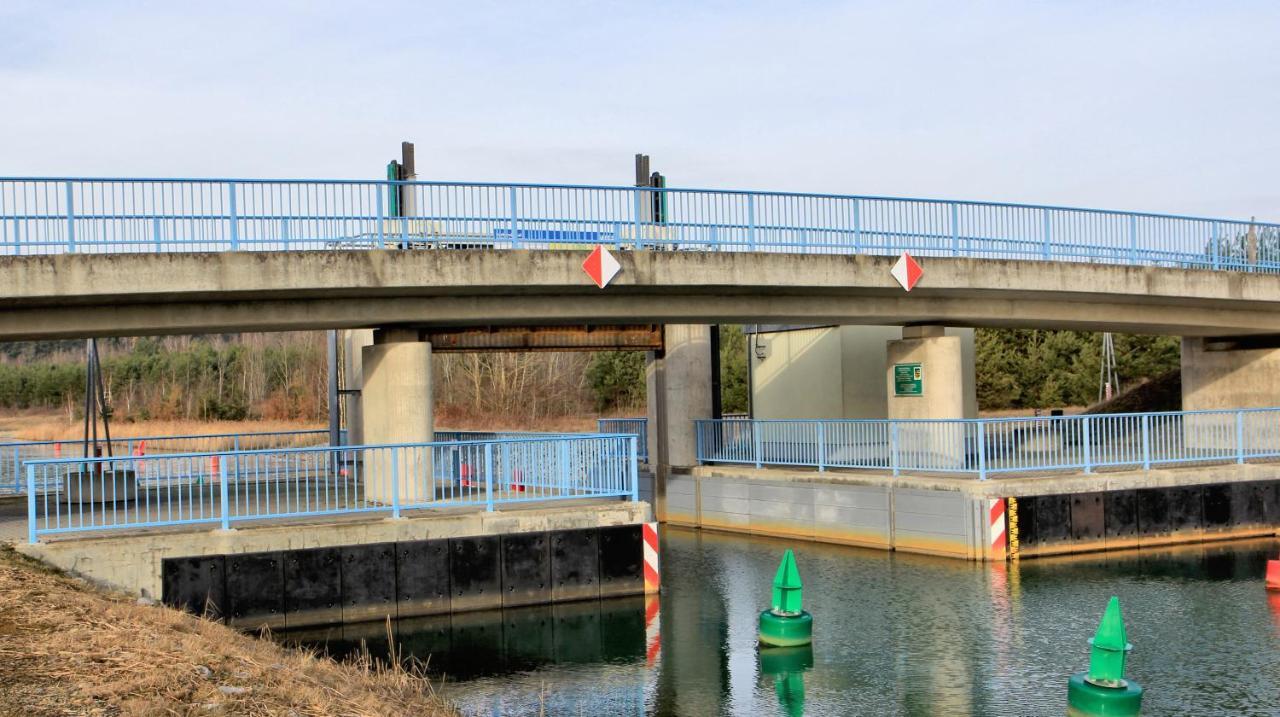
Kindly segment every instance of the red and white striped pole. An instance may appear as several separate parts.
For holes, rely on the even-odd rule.
[[[987,509],[989,559],[997,561],[1006,560],[1007,553],[1006,500],[1002,498],[988,499],[988,511]]]
[[[661,645],[660,628],[660,601],[659,596],[660,584],[659,543],[656,522],[642,524],[643,552],[643,570],[645,597],[646,663],[650,666],[655,665],[660,654]]]
[[[644,588],[646,594],[659,592],[660,586],[659,543],[656,521],[642,524],[643,552],[643,566]]]

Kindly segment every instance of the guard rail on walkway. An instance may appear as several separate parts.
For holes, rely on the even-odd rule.
[[[370,446],[352,446],[204,452],[180,454],[35,460],[24,463],[30,541],[57,534],[182,525],[219,525],[226,530],[238,523],[296,517],[382,513],[398,518],[403,511],[458,506],[496,506],[526,502],[625,496],[637,500],[636,438],[628,435],[592,434],[571,436]]]
[[[597,420],[597,427],[599,432],[629,434],[636,435],[638,440],[638,459],[647,463],[648,456],[647,418],[642,417],[636,418],[601,418]]]
[[[1280,272],[1280,225],[1236,220],[1035,205],[823,194],[568,185],[424,182],[188,179],[0,178],[0,255],[399,248],[561,248],[595,244],[684,250],[896,254],[906,249],[918,255],[1068,261]],[[397,216],[393,207],[409,207],[411,216]]]
[[[109,441],[100,441],[104,455],[125,457],[158,454],[194,453],[224,450],[232,451],[328,445],[330,433],[326,430],[288,431],[245,433],[226,433],[132,437],[117,437]],[[26,483],[21,468],[24,462],[41,459],[58,458],[83,458],[85,450],[83,441],[74,439],[57,441],[8,441],[0,438],[0,494],[25,492]]]
[[[1103,467],[1143,468],[1191,463],[1236,462],[1280,457],[1280,408],[1259,409],[988,419],[935,420],[695,420],[698,458],[700,462],[795,466],[889,470],[895,476],[904,471],[970,474],[984,480],[995,474],[1079,470],[1088,473]]]

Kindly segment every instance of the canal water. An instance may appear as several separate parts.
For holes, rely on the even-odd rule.
[[[1088,665],[1088,643],[1110,595],[1120,596],[1132,649],[1127,673],[1146,687],[1145,715],[1280,715],[1280,597],[1264,590],[1265,560],[1280,553],[1280,542],[1268,540],[1021,562],[997,566],[842,547],[666,528],[662,538],[663,591],[656,611],[641,597],[400,622],[393,627],[398,651],[427,661],[442,690],[466,715],[838,716],[869,715],[1065,715],[1066,677]],[[771,580],[784,548],[794,548],[804,583],[805,604],[816,620],[812,650],[762,654],[756,643],[757,613],[769,603]],[[280,634],[285,641],[318,646],[337,657],[366,643],[373,653],[387,654],[386,624]]]

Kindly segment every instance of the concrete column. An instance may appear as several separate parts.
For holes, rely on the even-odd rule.
[[[1186,447],[1218,452],[1235,449],[1238,431],[1243,434],[1246,448],[1259,448],[1267,443],[1265,417],[1254,414],[1245,414],[1238,428],[1233,410],[1244,408],[1266,408],[1280,406],[1280,348],[1236,348],[1226,341],[1220,344],[1208,343],[1203,338],[1183,337],[1181,348],[1181,377],[1182,411],[1230,411],[1226,413],[1210,413],[1187,416],[1182,420]]]
[[[703,325],[669,325],[664,327],[664,353],[649,353],[646,369],[650,462],[655,474],[654,509],[660,520],[665,519],[665,481],[672,468],[685,468],[697,465],[696,438],[694,419],[708,419],[712,415],[710,341],[710,327]]]
[[[363,431],[362,394],[358,393],[363,387],[363,366],[362,355],[364,347],[373,345],[373,329],[359,329],[342,331],[339,339],[342,345],[344,382],[341,388],[346,391],[358,391],[354,393],[346,393],[338,399],[344,402],[349,445],[364,445]]]
[[[362,442],[367,445],[415,443],[431,442],[434,436],[431,372],[431,344],[420,340],[417,332],[396,330],[377,330],[373,344],[362,349]],[[390,505],[397,496],[401,505],[431,501],[435,497],[431,452],[426,449],[397,451],[394,462],[390,451],[373,451],[365,456],[365,498],[379,503]]]
[[[892,419],[950,419],[977,418],[975,372],[972,352],[966,357],[961,336],[948,335],[942,326],[910,326],[903,328],[902,339],[887,342],[886,358],[887,418]],[[907,423],[898,425],[898,437],[901,450],[928,457],[929,465],[940,467],[961,467],[966,453],[966,432],[960,426],[946,427],[936,425]],[[920,395],[901,395],[896,386],[896,374],[900,367],[914,369],[917,364],[920,372]]]

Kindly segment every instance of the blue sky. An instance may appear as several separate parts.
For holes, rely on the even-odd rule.
[[[403,138],[416,142],[420,176],[429,179],[627,184],[632,180],[632,154],[646,151],[674,185],[979,199],[1280,219],[1280,2],[807,2],[543,2],[539,3],[87,2],[0,0],[0,175],[378,177]]]

